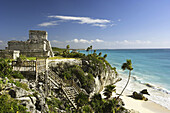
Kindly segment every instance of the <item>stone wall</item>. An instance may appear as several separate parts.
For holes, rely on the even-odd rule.
[[[0,50],[0,57],[4,58],[15,59],[16,61],[17,57],[19,57],[20,51],[10,50]]]
[[[43,51],[45,49],[44,46],[44,41],[39,42],[35,42],[29,41],[31,42],[27,41],[8,41],[8,50],[20,50],[21,52],[30,50],[35,51],[35,50],[38,51]]]
[[[47,40],[48,33],[45,31],[34,30],[30,30],[29,33],[29,39],[32,40],[42,40],[40,39],[44,40]]]
[[[20,52],[20,54],[30,57],[45,57],[50,56],[48,57],[53,57],[54,55],[52,51],[50,42],[47,39],[47,35],[48,35],[46,31],[40,31],[34,30],[30,30],[29,33],[29,39],[26,41],[8,41],[8,50],[19,50]]]

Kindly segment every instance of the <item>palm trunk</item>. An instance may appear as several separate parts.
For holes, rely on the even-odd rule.
[[[126,88],[129,82],[131,74],[131,71],[129,71],[129,75],[128,80],[124,88],[117,98],[115,99],[118,100],[119,98],[122,94]]]

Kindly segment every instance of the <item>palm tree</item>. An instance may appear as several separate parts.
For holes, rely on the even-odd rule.
[[[107,54],[105,54],[104,57],[105,59],[107,56]]]
[[[94,52],[95,54],[97,50],[95,48]]]
[[[89,54],[90,47],[89,46],[86,50],[88,53]]]
[[[92,55],[92,45],[90,46],[91,52]]]
[[[70,51],[68,51],[70,47],[70,46],[68,44],[66,47],[68,53]]]
[[[108,99],[112,96],[112,92],[116,92],[116,89],[113,89],[117,86],[113,85],[108,85],[106,86],[105,87],[104,94],[106,97],[106,99]]]
[[[101,56],[102,53],[101,52],[97,55],[100,56]]]
[[[124,70],[127,70],[125,69],[129,70],[129,75],[128,80],[125,86],[122,91],[116,99],[116,100],[121,96],[128,84],[130,79],[131,73],[132,69],[133,71],[132,63],[130,59],[127,59],[125,64],[124,62],[121,68]]]

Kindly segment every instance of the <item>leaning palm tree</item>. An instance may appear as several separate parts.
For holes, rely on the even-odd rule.
[[[122,91],[116,99],[116,100],[121,96],[128,84],[130,79],[131,73],[132,69],[133,71],[132,63],[130,59],[127,59],[125,64],[124,62],[121,68],[124,70],[127,70],[125,69],[129,70],[129,75],[128,80],[125,86]]]
[[[112,92],[116,92],[116,89],[113,89],[117,86],[113,85],[108,85],[106,86],[105,87],[104,94],[106,97],[106,99],[108,99],[112,96]]]

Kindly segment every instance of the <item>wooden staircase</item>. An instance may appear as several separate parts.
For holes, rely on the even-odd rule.
[[[68,80],[64,80],[60,78],[57,74],[50,69],[48,71],[48,80],[53,83],[56,87],[60,87],[63,91],[67,98],[71,103],[75,109],[77,109],[77,105],[75,101],[76,96],[81,92],[82,92],[88,95],[86,91],[81,89],[74,81]]]

